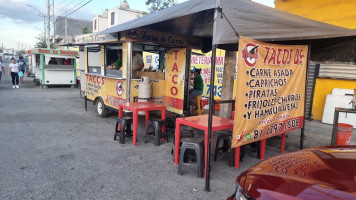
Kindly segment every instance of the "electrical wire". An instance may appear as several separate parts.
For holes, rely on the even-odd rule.
[[[66,17],[70,15],[78,10],[86,5],[92,1],[93,0],[90,0],[75,10],[65,16]]]
[[[62,8],[63,12],[61,15],[64,15],[67,11],[68,13],[68,9],[66,12],[65,9],[74,2],[77,0],[73,0],[71,1]],[[70,8],[69,10],[71,10]]]
[[[78,6],[84,2],[86,0],[81,0],[80,2],[71,8],[72,9],[66,10],[66,13],[65,11],[64,15],[67,14],[78,7]]]

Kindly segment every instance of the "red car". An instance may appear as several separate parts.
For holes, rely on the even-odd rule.
[[[239,175],[237,179],[237,187],[234,195],[228,198],[228,200],[321,200],[356,200],[356,146],[330,146],[326,147],[320,147],[307,149],[274,157],[263,161]]]

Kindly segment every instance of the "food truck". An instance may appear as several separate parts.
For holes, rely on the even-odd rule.
[[[41,86],[46,88],[51,85],[69,85],[73,86],[77,83],[76,72],[76,56],[78,55],[78,51],[67,50],[53,49],[37,48],[28,51],[28,54],[31,55],[31,59],[29,69],[29,73],[34,74],[35,76],[35,82]]]
[[[130,30],[112,34],[96,35],[82,35],[76,37],[76,45],[83,46],[85,77],[81,82],[85,88],[85,101],[92,101],[96,107],[97,114],[101,117],[105,117],[109,109],[117,110],[120,103],[139,101],[140,83],[148,77],[152,91],[148,100],[155,103],[166,105],[167,110],[178,114],[182,114],[189,109],[188,98],[190,56],[192,49],[202,49],[202,42],[199,38],[181,36],[168,33],[159,32],[141,28]],[[139,54],[142,56],[144,52],[158,54],[158,68],[152,70],[152,67],[146,66],[141,70],[135,70],[133,55]],[[122,51],[122,66],[119,70],[108,67],[118,59],[118,51]]]

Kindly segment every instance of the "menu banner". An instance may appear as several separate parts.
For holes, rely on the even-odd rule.
[[[168,50],[167,49],[166,58],[166,65],[165,78],[166,82],[165,89],[165,95],[163,96],[163,100],[167,110],[179,114],[183,114],[184,94],[184,78],[186,66],[186,48],[173,48]]]
[[[303,127],[304,117],[305,82],[308,50],[308,46],[304,45],[279,45],[266,43],[240,36],[239,47],[237,80],[234,126],[232,148],[258,141],[294,130],[298,129]]]

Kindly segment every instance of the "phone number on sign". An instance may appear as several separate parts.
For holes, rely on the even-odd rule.
[[[300,118],[292,118],[294,119],[289,119],[283,122],[274,123],[274,124],[268,126],[261,129],[256,129],[253,131],[253,135],[255,140],[259,138],[265,137],[269,137],[273,135],[276,135],[284,133],[290,130],[293,130],[297,128],[300,128],[302,124],[300,122]]]

